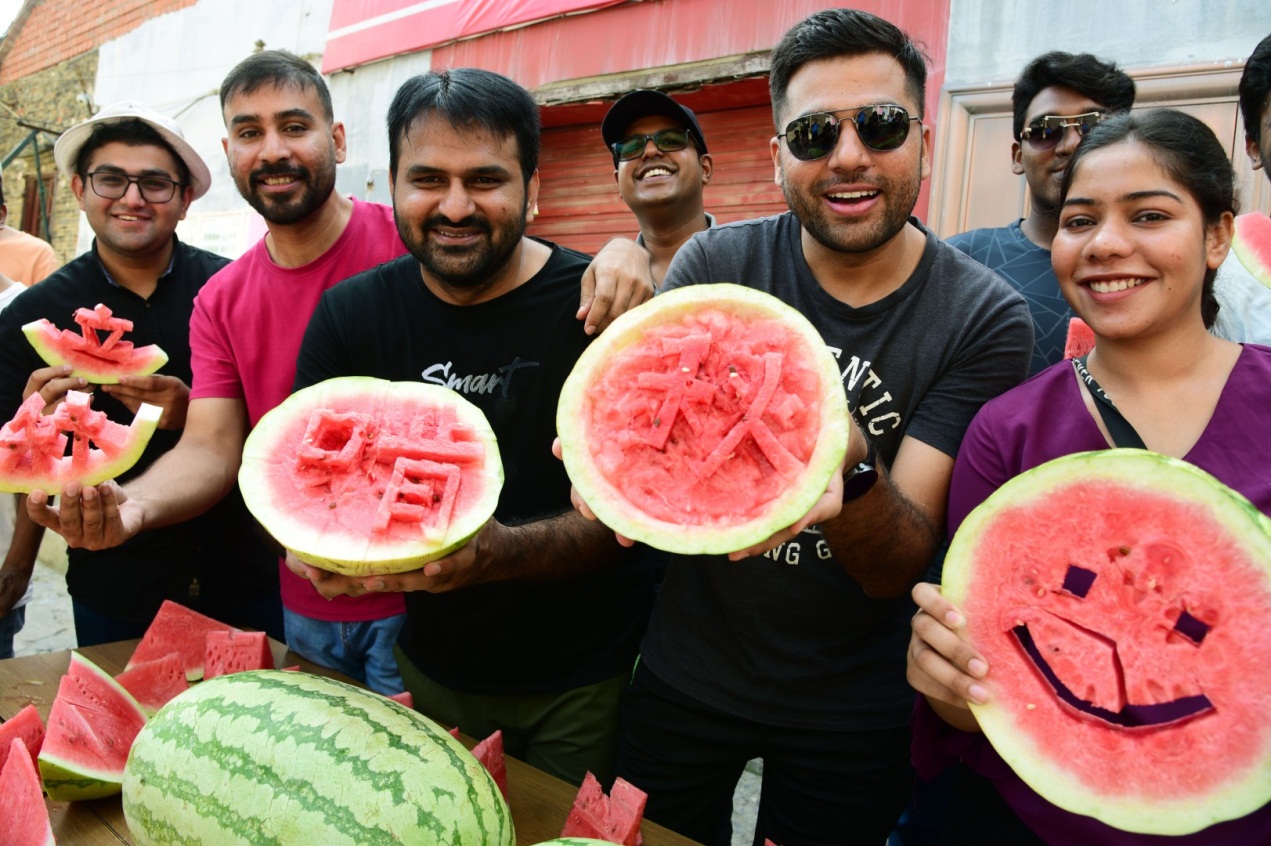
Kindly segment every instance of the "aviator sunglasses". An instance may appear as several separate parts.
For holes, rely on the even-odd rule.
[[[659,151],[666,153],[683,150],[689,145],[689,134],[687,130],[676,128],[667,128],[651,134],[634,135],[613,143],[611,147],[616,161],[631,161],[641,157],[648,141],[652,140]]]
[[[1058,145],[1064,136],[1068,127],[1074,127],[1083,138],[1108,115],[1098,110],[1085,113],[1070,116],[1046,115],[1033,120],[1021,133],[1021,138],[1027,141],[1033,149],[1041,151],[1050,149]]]
[[[791,153],[795,158],[806,161],[819,159],[830,154],[840,138],[841,116],[853,115],[851,122],[862,144],[871,150],[882,152],[898,149],[908,137],[911,122],[921,120],[912,116],[902,107],[892,103],[804,115],[791,121],[779,136],[785,140]]]

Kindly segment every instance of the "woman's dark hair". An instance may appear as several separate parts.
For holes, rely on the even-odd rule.
[[[1224,213],[1237,214],[1239,205],[1235,192],[1235,173],[1224,148],[1206,124],[1186,113],[1170,109],[1155,109],[1136,113],[1125,113],[1106,119],[1093,129],[1079,145],[1071,158],[1063,178],[1060,191],[1060,205],[1067,199],[1071,185],[1084,158],[1095,151],[1123,142],[1136,141],[1152,149],[1157,164],[1197,202],[1207,227],[1218,223]],[[1213,290],[1217,270],[1209,267],[1205,273],[1202,291],[1202,316],[1208,329],[1217,318],[1219,306]]]

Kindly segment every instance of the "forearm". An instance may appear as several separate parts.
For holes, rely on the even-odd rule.
[[[16,517],[13,536],[0,569],[0,617],[8,613],[25,592],[30,581],[44,532],[44,528],[31,520],[26,510],[26,496],[19,496],[17,500]]]
[[[155,461],[144,473],[123,487],[129,499],[144,508],[143,529],[152,529],[185,521],[206,512],[226,495],[235,483],[241,455],[237,450],[230,452],[199,442],[188,443],[183,439],[178,445]]]
[[[574,577],[612,563],[628,552],[616,542],[612,532],[600,523],[586,519],[573,509],[558,515],[512,526],[502,526],[500,531],[478,535],[477,559],[481,562],[485,580],[549,580]]]

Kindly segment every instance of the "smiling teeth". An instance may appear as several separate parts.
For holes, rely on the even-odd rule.
[[[1090,287],[1092,291],[1103,294],[1117,292],[1141,285],[1145,281],[1142,279],[1123,279],[1119,280],[1103,282],[1091,282]]]
[[[268,177],[261,180],[268,185],[278,185],[287,184],[294,180],[290,177]]]
[[[660,167],[656,167],[646,171],[641,178],[647,178],[653,176],[670,175],[670,171],[668,169]]]
[[[867,198],[875,196],[878,193],[875,191],[856,191],[852,192],[836,192],[829,195],[832,199],[841,200],[847,200]]]

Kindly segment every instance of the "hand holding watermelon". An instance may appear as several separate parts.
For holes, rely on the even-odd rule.
[[[190,388],[178,377],[168,375],[156,374],[148,376],[120,376],[118,384],[103,385],[102,390],[121,402],[134,414],[144,402],[164,409],[157,427],[161,429],[179,430],[184,428]]]
[[[43,414],[50,414],[65,397],[67,392],[71,390],[91,391],[85,379],[71,375],[72,369],[70,365],[57,365],[34,370],[24,387],[22,397],[24,401],[37,391],[46,402]]]
[[[72,481],[62,493],[60,506],[49,505],[49,496],[42,490],[31,491],[27,501],[28,513],[33,521],[62,535],[70,547],[97,550],[117,546],[140,531],[143,525],[143,508],[137,503],[129,500],[125,491],[113,479],[94,486],[83,486]]]
[[[989,669],[985,660],[966,640],[966,619],[962,612],[942,595],[938,584],[920,583],[913,588],[912,596],[919,609],[912,621],[912,634],[907,656],[907,679],[915,690],[926,697],[934,709],[950,724],[967,731],[978,731],[978,726],[967,705],[968,700],[984,705],[991,696],[982,681]]]

